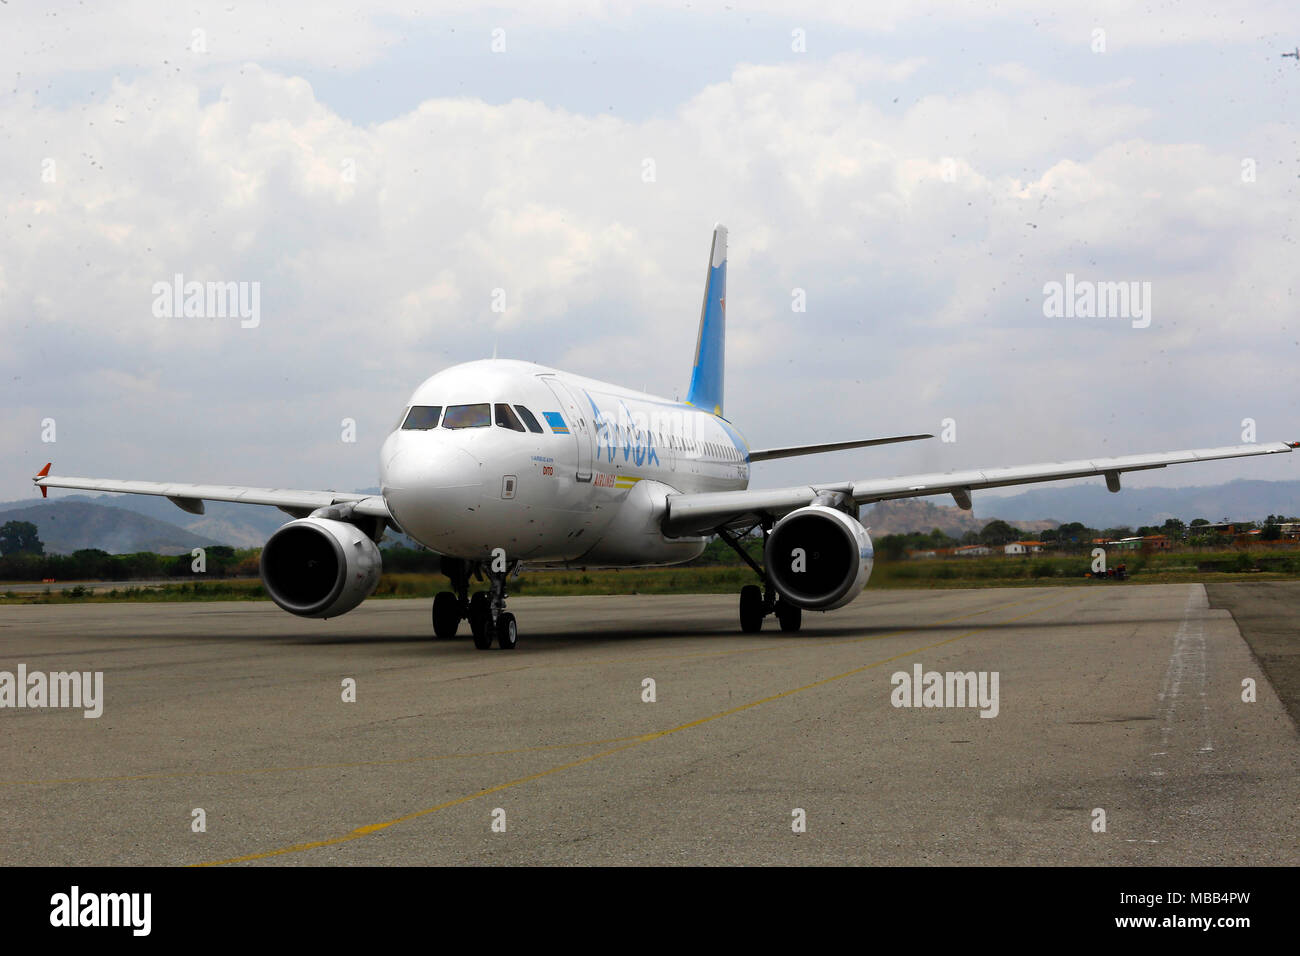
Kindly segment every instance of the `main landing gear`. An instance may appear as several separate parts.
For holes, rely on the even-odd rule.
[[[518,642],[518,630],[515,615],[505,611],[506,582],[519,566],[517,561],[511,563],[505,571],[484,570],[481,565],[451,558],[443,558],[443,570],[450,578],[454,591],[439,592],[435,597],[432,610],[433,629],[437,639],[446,640],[456,636],[461,620],[468,620],[476,649],[489,649],[494,643],[503,650],[514,650]],[[490,590],[469,595],[471,576],[488,580]]]
[[[741,628],[744,633],[756,633],[760,631],[765,617],[769,614],[775,614],[783,632],[798,632],[802,623],[802,609],[786,601],[779,596],[763,568],[749,555],[738,538],[724,529],[719,529],[718,534],[758,575],[764,585],[747,585],[742,588],[740,594],[739,612]],[[771,526],[765,523],[762,527],[765,541]]]

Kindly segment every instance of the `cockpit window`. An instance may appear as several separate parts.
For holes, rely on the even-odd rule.
[[[495,422],[497,426],[521,432],[526,430],[524,426],[509,405],[505,404],[495,404]]]
[[[475,404],[448,406],[442,422],[442,427],[450,429],[489,427],[492,421],[489,403]]]
[[[522,405],[516,405],[515,409],[530,431],[536,433],[543,433],[543,429],[531,411]]]
[[[404,430],[427,430],[437,427],[442,406],[412,406],[409,410],[401,427]]]

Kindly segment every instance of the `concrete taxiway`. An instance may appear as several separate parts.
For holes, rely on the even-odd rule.
[[[7,864],[948,864],[1295,864],[1299,862],[1300,736],[1228,611],[1212,609],[1201,585],[1141,586],[1100,582],[1096,587],[872,592],[839,613],[806,616],[802,633],[740,635],[730,596],[653,596],[513,599],[522,637],[517,651],[476,651],[468,640],[432,641],[428,601],[376,600],[326,623],[293,618],[269,603],[0,606],[0,671],[103,671],[103,716],[87,720],[78,709],[0,709],[0,862]],[[922,671],[998,674],[998,715],[984,718],[975,707],[895,707],[892,673]],[[207,832],[193,832],[195,809],[203,810]],[[1247,678],[1257,687],[1254,703],[1241,700]],[[356,702],[342,700],[347,679],[355,680]]]

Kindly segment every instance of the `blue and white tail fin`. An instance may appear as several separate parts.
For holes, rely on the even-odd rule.
[[[714,230],[692,375],[687,401],[691,405],[719,416],[723,414],[724,382],[726,266],[727,254],[727,227],[718,224]]]

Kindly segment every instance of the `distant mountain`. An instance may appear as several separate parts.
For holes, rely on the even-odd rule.
[[[80,549],[95,548],[114,553],[130,553],[145,551],[167,554],[187,553],[195,547],[208,547],[222,542],[189,531],[181,527],[124,509],[80,501],[48,500],[42,502],[0,511],[0,526],[9,521],[26,521],[35,524],[46,552],[52,554],[68,554]]]
[[[1003,498],[983,497],[977,491],[973,495],[975,513],[995,514],[1013,524],[1031,519],[1052,519],[1060,522],[1079,521],[1092,528],[1133,527],[1162,524],[1167,518],[1175,517],[1187,522],[1198,517],[1214,522],[1225,520],[1261,520],[1269,514],[1300,515],[1300,481],[1266,481],[1241,479],[1221,485],[1179,488],[1133,488],[1110,494],[1102,483],[1075,484],[1049,488],[1041,487]]]
[[[1176,517],[1187,522],[1199,517],[1215,522],[1223,520],[1261,520],[1269,514],[1300,516],[1300,481],[1274,482],[1243,479],[1216,486],[1125,489],[1113,495],[1100,483],[1039,487],[1011,496],[995,497],[973,492],[973,512],[964,512],[954,505],[935,503],[952,498],[920,498],[881,502],[863,509],[862,519],[875,535],[929,531],[936,527],[953,538],[1000,518],[1029,532],[1051,528],[1075,520],[1097,529],[1163,524],[1167,518]]]
[[[937,528],[950,537],[960,537],[968,531],[977,531],[994,518],[978,518],[970,511],[963,511],[955,505],[938,505],[924,498],[901,498],[896,501],[880,501],[862,510],[862,523],[871,529],[872,536],[891,535],[905,535],[914,531],[927,532]],[[1026,531],[1043,531],[1062,522],[1014,522],[1015,526]]]
[[[868,526],[873,536],[930,531],[937,528],[950,537],[958,538],[970,531],[978,531],[995,518],[991,517],[977,517],[974,513],[961,510],[954,505],[937,505],[931,500],[918,498],[879,502],[862,510],[861,519]],[[1062,522],[1051,520],[1025,521],[1019,520],[1011,523],[1026,531],[1039,531],[1056,527]],[[1010,521],[999,511],[998,517]]]
[[[274,507],[205,501],[205,515],[193,515],[181,510],[164,497],[141,495],[92,495],[82,494],[64,495],[55,490],[48,503],[81,503],[108,507],[144,516],[216,542],[236,547],[260,547],[275,529],[291,518]],[[42,499],[28,499],[23,501],[0,503],[0,509],[31,506],[40,503]]]
[[[79,503],[131,512],[206,539],[208,543],[217,543],[240,548],[260,548],[273,532],[291,519],[289,515],[272,506],[206,501],[204,515],[193,515],[183,511],[162,496],[109,494],[97,495],[78,494],[64,495],[56,490],[50,499],[32,498],[0,504],[0,511],[33,507],[57,503]],[[415,545],[409,538],[389,529],[383,543],[385,547],[397,544]],[[379,494],[379,488],[357,489],[360,493]],[[113,550],[103,545],[81,545],[91,546]]]

